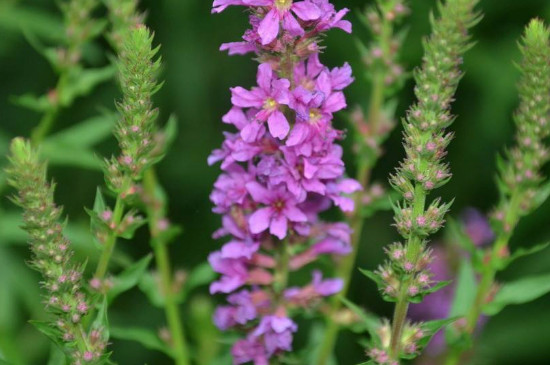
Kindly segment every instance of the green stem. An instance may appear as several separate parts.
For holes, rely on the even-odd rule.
[[[158,191],[158,184],[154,168],[150,168],[144,174],[144,186],[145,192],[149,199],[149,203],[147,206],[147,212],[152,241],[151,242],[154,252],[157,269],[160,273],[162,291],[165,297],[164,307],[166,319],[171,336],[174,353],[174,359],[177,365],[190,365],[189,354],[180,312],[178,304],[174,294],[172,269],[169,258],[168,244],[159,233],[159,226],[165,209],[164,202],[157,206],[156,192]]]
[[[115,247],[118,234],[116,230],[120,224],[124,211],[124,203],[122,198],[118,195],[116,202],[112,220],[114,227],[110,232],[105,241],[102,253],[97,266],[94,278],[101,280],[104,278],[107,272],[109,263]]]
[[[54,124],[56,119],[59,114],[59,107],[55,106],[47,112],[42,118],[39,124],[32,130],[31,135],[31,142],[34,146],[38,146],[44,139],[50,131]]]
[[[348,292],[359,249],[359,245],[365,220],[363,218],[361,214],[362,194],[359,192],[354,196],[355,210],[350,218],[350,226],[352,230],[351,240],[352,252],[342,259],[337,270],[339,275],[343,280],[343,289],[334,300],[327,319],[327,325],[319,356],[319,365],[327,365],[335,346],[340,326],[335,320],[334,317],[341,307],[341,302],[340,298],[345,298]],[[372,132],[376,134],[381,116],[381,111],[384,100],[384,76],[379,76],[375,78],[373,91],[371,95],[368,119]],[[368,160],[364,157],[360,156],[356,179],[362,185],[364,192],[368,188],[371,176],[371,171],[376,161],[375,159]]]
[[[521,192],[517,189],[513,191],[505,218],[503,224],[508,227],[503,229],[497,237],[490,253],[489,262],[484,265],[480,281],[476,292],[476,296],[473,304],[470,308],[466,315],[466,334],[472,336],[482,313],[483,307],[494,284],[496,275],[499,270],[497,263],[501,258],[501,254],[507,247],[511,238],[512,233],[520,218],[520,208],[522,196]],[[460,346],[453,346],[447,357],[445,365],[454,365],[458,364],[462,361],[463,353],[467,348]]]
[[[31,135],[31,142],[34,147],[38,146],[44,139],[49,133],[53,127],[61,110],[61,106],[59,102],[59,98],[64,92],[64,88],[66,87],[68,76],[70,69],[64,68],[61,72],[57,83],[54,89],[57,96],[50,109],[48,109],[41,119],[38,125],[32,130]]]
[[[412,277],[401,283],[398,297],[394,310],[390,346],[390,357],[397,360],[400,356],[402,332],[406,322],[409,302],[408,299],[408,290],[411,283]],[[406,247],[407,254],[407,258],[415,267],[422,249],[422,238],[413,232],[409,237]],[[415,189],[415,197],[412,204],[413,214],[412,219],[414,220],[425,212],[425,207],[427,194],[421,184],[416,184]]]
[[[395,359],[399,358],[402,334],[404,326],[406,322],[409,304],[407,298],[407,293],[408,285],[404,285],[401,289],[400,294],[398,301],[395,306],[392,324],[392,330],[390,346],[390,354],[391,358]]]

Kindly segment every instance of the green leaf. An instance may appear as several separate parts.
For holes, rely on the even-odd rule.
[[[101,332],[104,336],[105,341],[106,339],[107,341],[110,335],[110,330],[108,318],[108,303],[107,296],[103,296],[103,301],[98,305],[96,318],[92,324],[92,328],[97,330],[101,330]]]
[[[368,312],[362,308],[361,308],[352,302],[345,298],[339,298],[345,306],[346,306],[359,317],[365,329],[373,339],[379,341],[378,332],[377,332],[381,325],[380,320],[377,316],[373,314]]]
[[[0,27],[5,30],[18,32],[25,31],[31,32],[38,35],[42,38],[58,43],[64,39],[65,33],[63,26],[63,21],[58,17],[52,15],[48,12],[36,10],[37,8],[26,6],[21,6],[12,2],[0,1]]]
[[[547,201],[550,196],[550,181],[547,182],[537,189],[535,196],[532,198],[531,203],[531,209],[534,211]]]
[[[307,343],[302,349],[295,353],[300,360],[297,364],[319,364],[322,347],[323,339],[324,341],[325,325],[318,322],[312,322],[312,325],[307,336]],[[336,362],[334,354],[331,354],[325,361],[326,365],[336,365]]]
[[[173,113],[169,118],[163,130],[163,135],[164,143],[163,150],[165,154],[168,151],[176,139],[178,132],[178,121],[176,116]]]
[[[48,137],[45,143],[50,143],[56,145],[72,146],[79,149],[84,150],[97,144],[110,137],[116,120],[116,115],[113,113],[107,113],[102,115],[90,118]]]
[[[116,72],[116,67],[110,65],[102,68],[92,69],[82,69],[74,71],[70,74],[66,86],[61,91],[59,96],[60,104],[64,106],[70,106],[76,98],[87,95],[98,85],[112,79]]]
[[[422,292],[422,293],[408,299],[412,303],[420,303],[423,301],[424,297],[441,289],[447,286],[453,282],[450,280],[448,281],[443,281],[437,282],[437,284],[423,291]]]
[[[96,195],[94,200],[93,211],[98,215],[104,212],[105,212],[106,208],[105,200],[104,199],[100,187],[97,187],[96,191]]]
[[[140,289],[148,298],[151,304],[159,308],[164,308],[165,299],[160,290],[160,284],[159,282],[152,272],[146,272],[142,277],[138,285]]]
[[[477,283],[475,271],[469,259],[465,258],[461,260],[459,270],[457,275],[455,292],[449,315],[451,317],[464,317],[474,303],[477,292]],[[465,333],[456,331],[455,327],[447,327],[445,334],[447,343],[457,346],[462,343],[464,346],[471,341],[469,337],[464,335]]]
[[[129,290],[138,284],[141,279],[146,271],[152,259],[152,255],[149,254],[127,268],[120,274],[116,276],[113,280],[113,284],[112,288],[108,291],[108,302],[110,303],[118,296],[124,292]]]
[[[476,254],[477,248],[474,243],[464,230],[462,225],[453,218],[449,217],[447,223],[447,232],[450,236],[448,240],[457,245],[463,249],[467,252],[471,254]]]
[[[477,282],[474,270],[471,263],[468,259],[461,260],[459,271],[457,277],[457,283],[453,301],[451,306],[450,315],[452,317],[465,315],[474,302],[477,290]]]
[[[41,113],[43,113],[51,109],[53,106],[48,99],[47,95],[38,96],[28,93],[20,96],[11,96],[10,101],[16,105],[22,107]]]
[[[500,312],[506,306],[511,305],[524,304],[539,298],[550,292],[550,273],[524,278],[511,282],[503,284],[500,289],[491,302],[486,304],[483,308],[483,312],[488,315],[494,315]]]
[[[383,287],[384,285],[384,283],[380,276],[378,275],[374,272],[370,270],[367,270],[359,268],[359,271],[365,276],[375,282],[378,286],[379,287]]]
[[[425,348],[429,343],[435,334],[444,327],[454,322],[458,319],[456,316],[452,318],[430,321],[422,323],[422,328],[428,335],[419,340],[417,344],[420,350],[421,349]]]
[[[93,151],[86,149],[78,149],[71,145],[57,144],[45,141],[40,150],[43,155],[52,165],[71,166],[98,171],[102,170],[103,165],[101,160],[97,157]]]
[[[184,284],[183,289],[178,299],[182,303],[188,296],[191,291],[196,288],[211,283],[215,279],[216,275],[208,263],[202,263],[193,269],[189,274]]]
[[[35,320],[30,320],[29,323],[31,323],[34,327],[45,335],[55,344],[61,347],[62,347],[61,340],[60,342],[61,335],[60,331],[58,329],[54,328],[53,328],[51,324],[47,322]]]
[[[376,283],[379,290],[382,294],[383,299],[388,302],[396,302],[396,298],[392,297],[388,295],[384,294],[385,284],[383,280],[379,275],[372,271],[368,270],[360,269],[359,267],[359,270],[362,274]]]
[[[212,365],[215,358],[219,355],[221,345],[212,339],[218,338],[219,331],[212,321],[212,316],[215,310],[215,304],[213,298],[205,295],[198,295],[193,297],[188,306],[189,310],[186,322],[187,327],[191,329],[189,332],[190,340],[194,343],[196,365]]]
[[[22,31],[27,41],[35,50],[38,53],[47,59],[50,64],[54,69],[59,70],[59,60],[58,53],[56,49],[52,47],[47,47],[41,43],[41,42],[35,34],[29,31]]]
[[[124,328],[120,327],[111,327],[111,335],[115,338],[119,339],[124,340],[134,341],[139,343],[147,349],[160,351],[170,356],[173,355],[172,351],[167,345],[167,344],[160,339],[157,334],[148,329],[141,328],[135,327],[128,327]]]
[[[376,362],[372,361],[374,360],[369,360],[369,361],[358,364],[359,365],[376,365]]]
[[[66,357],[62,350],[57,346],[56,345],[52,345],[51,347],[49,360],[47,365],[66,365]]]
[[[136,230],[143,226],[147,221],[147,220],[137,214],[137,211],[133,210],[129,210],[126,214],[122,220],[122,224],[124,224],[124,230],[118,233],[119,237],[129,240],[133,238]],[[132,222],[130,223],[124,223],[126,222]]]
[[[550,242],[545,242],[547,243],[540,244],[533,247],[527,248],[522,247],[518,249],[510,256],[508,258],[502,259],[498,268],[502,270],[518,259],[527,256],[537,253],[545,249],[550,246]]]
[[[374,200],[367,204],[363,204],[361,211],[361,214],[364,219],[368,218],[372,216],[376,213],[380,211],[388,211],[392,210],[392,201],[398,199],[399,195],[396,191],[391,191],[377,198],[374,198]]]

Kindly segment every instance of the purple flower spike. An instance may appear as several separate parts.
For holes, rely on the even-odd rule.
[[[230,236],[229,242],[208,257],[211,266],[221,277],[210,285],[210,293],[228,293],[227,304],[216,309],[213,320],[220,330],[240,329],[247,334],[232,346],[233,364],[269,365],[271,358],[291,350],[293,335],[298,329],[296,324],[287,314],[306,308],[310,311],[326,298],[339,292],[344,284],[337,278],[324,278],[321,271],[313,269],[313,280],[301,287],[286,288],[280,281],[280,270],[291,272],[316,265],[317,258],[323,254],[331,258],[351,253],[350,228],[343,222],[327,223],[320,219],[320,213],[336,205],[344,212],[354,209],[353,199],[349,195],[361,188],[357,182],[344,176],[343,149],[335,143],[344,135],[332,126],[333,115],[347,106],[343,91],[353,80],[350,65],[329,69],[319,60],[319,33],[337,27],[350,32],[352,24],[342,19],[347,10],[338,11],[326,0],[214,0],[213,12],[218,13],[233,5],[250,7],[250,29],[245,32],[242,41],[223,44],[220,48],[232,54],[255,53],[260,61],[255,86],[250,89],[235,87],[231,89],[232,108],[222,117],[222,121],[236,130],[224,133],[225,140],[220,148],[212,152],[208,159],[209,165],[220,161],[223,172],[216,181],[210,198],[214,205],[213,211],[222,216],[222,227],[213,234],[215,238]],[[279,261],[281,246],[289,252],[288,265],[284,269]]]

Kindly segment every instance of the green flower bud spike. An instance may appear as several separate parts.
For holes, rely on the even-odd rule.
[[[11,165],[7,171],[9,176],[9,183],[17,189],[17,195],[11,199],[23,209],[24,230],[28,233],[31,250],[33,255],[30,265],[43,275],[42,287],[44,291],[44,304],[51,317],[48,323],[34,322],[36,327],[61,346],[74,365],[86,363],[92,365],[104,364],[108,357],[105,351],[108,339],[102,328],[96,327],[86,328],[84,318],[90,313],[90,307],[82,279],[83,267],[73,262],[71,244],[64,234],[65,222],[61,219],[62,209],[56,205],[53,199],[55,186],[47,180],[47,165],[39,160],[37,151],[32,148],[30,142],[18,137],[12,141],[9,158]]]

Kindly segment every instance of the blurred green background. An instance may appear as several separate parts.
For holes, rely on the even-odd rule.
[[[232,8],[219,15],[210,15],[211,0],[144,0],[141,7],[148,12],[147,23],[155,32],[164,61],[163,79],[167,82],[156,98],[164,121],[173,112],[179,119],[179,134],[171,152],[159,167],[160,177],[170,196],[171,219],[184,227],[184,233],[171,247],[173,261],[178,268],[187,269],[204,262],[209,252],[218,248],[220,244],[209,236],[219,225],[219,216],[212,214],[208,196],[220,167],[207,167],[206,159],[211,150],[219,146],[225,129],[220,118],[230,107],[229,86],[251,86],[255,78],[255,63],[248,57],[230,57],[218,51],[220,43],[238,40],[247,26],[247,17],[241,8]],[[550,2],[546,0],[482,0],[480,8],[486,16],[473,33],[478,45],[466,55],[464,67],[466,74],[460,86],[454,111],[459,117],[453,127],[457,137],[450,147],[449,159],[455,177],[441,192],[445,199],[456,198],[452,213],[458,215],[464,207],[473,206],[487,212],[496,201],[497,195],[494,183],[495,155],[511,142],[514,130],[511,116],[517,104],[516,85],[518,72],[513,63],[518,60],[517,41],[525,24],[534,16],[550,20]],[[7,142],[16,135],[27,136],[41,116],[11,103],[12,96],[28,93],[43,94],[55,85],[56,77],[49,65],[26,41],[23,30],[54,27],[61,19],[54,1],[39,0],[19,1],[0,0],[0,164],[4,167]],[[14,207],[5,197],[0,202],[0,351],[15,364],[45,364],[48,342],[25,321],[41,314],[37,285],[38,276],[23,264],[29,255],[23,237],[14,224]],[[550,297],[546,296],[528,305],[508,308],[490,321],[481,337],[476,360],[478,364],[550,364]],[[357,81],[347,91],[348,105],[366,104],[369,90],[363,74],[367,71],[360,61],[354,39],[368,40],[368,33],[357,20],[356,13],[373,2],[369,0],[332,0],[337,8],[347,7],[353,10],[349,17],[355,25],[352,37],[336,29],[328,34],[322,61],[332,67],[350,61]],[[58,183],[57,198],[77,227],[85,227],[87,217],[82,206],[92,206],[96,188],[103,183],[101,171],[58,166],[51,169],[51,174]],[[137,289],[120,297],[111,311],[111,322],[159,329],[163,321],[163,313],[151,307]],[[358,266],[374,269],[383,258],[381,247],[397,238],[391,226],[392,216],[383,212],[370,220],[365,227]],[[62,129],[96,114],[101,109],[113,107],[119,91],[113,81],[99,86],[91,96],[80,99],[60,116],[56,129]],[[410,32],[404,45],[402,61],[409,70],[419,64],[422,52],[420,39],[429,32],[428,16],[436,1],[431,0],[411,0]],[[530,246],[550,239],[550,206],[548,202],[532,216],[523,220],[513,239],[513,247]],[[121,364],[170,364],[169,359],[131,342],[114,340],[114,360]],[[389,315],[392,307],[381,301],[374,286],[358,274],[352,282],[351,297],[358,303],[382,315]],[[550,271],[550,252],[546,251],[516,263],[502,275],[502,279]],[[383,183],[403,153],[398,128],[387,143],[386,152],[375,172],[375,177]],[[340,337],[337,356],[340,365],[354,364],[364,359],[363,350],[357,343],[358,336],[346,333]],[[209,312],[207,287],[195,291],[183,309],[186,317],[193,312]],[[218,346],[207,322],[185,323],[196,342],[196,335],[209,336],[210,343],[200,351],[215,352]],[[108,64],[106,41],[99,40],[89,50],[89,66]],[[149,251],[146,237],[139,237],[136,241],[118,246],[131,257],[139,258]],[[400,97],[398,115],[402,115],[412,99],[412,85],[409,81]],[[97,147],[98,155],[109,155],[117,149],[112,138]],[[341,128],[346,128],[342,114],[334,122]],[[306,331],[297,334],[297,343],[304,343]],[[353,172],[353,158],[348,155],[349,172]]]

